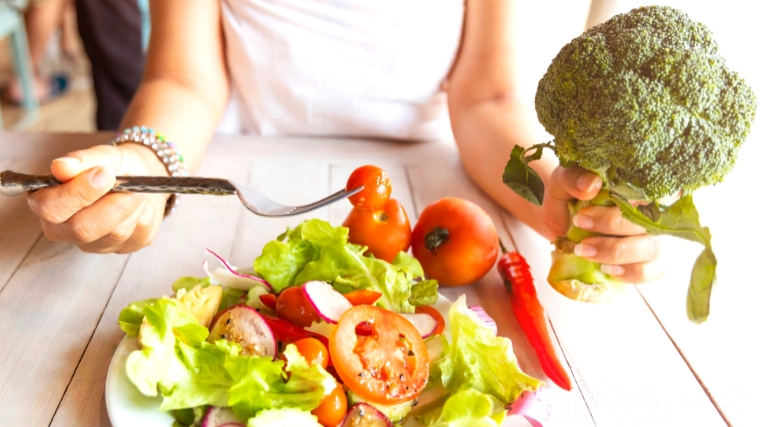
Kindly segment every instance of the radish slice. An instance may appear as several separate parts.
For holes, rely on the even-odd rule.
[[[332,286],[325,282],[319,281],[311,281],[304,284],[302,288],[305,295],[316,311],[325,321],[332,324],[336,324],[344,313],[353,307],[353,306],[343,295],[336,291]]]
[[[246,427],[235,415],[232,409],[228,407],[215,407],[211,406],[208,410],[203,419],[201,426],[204,427]]]
[[[211,255],[223,266],[216,268],[212,273],[209,269],[208,260],[203,260],[203,269],[212,280],[212,283],[221,284],[228,287],[241,290],[248,290],[256,286],[264,286],[269,292],[273,292],[273,286],[264,279],[248,274],[238,272],[236,268],[232,266],[225,260],[214,252],[206,248],[206,253]]]
[[[400,313],[400,315],[404,317],[414,325],[419,332],[422,338],[426,338],[433,334],[437,327],[438,323],[436,319],[432,316],[426,313]]]
[[[266,321],[255,309],[244,305],[231,308],[220,315],[212,325],[207,341],[212,343],[218,340],[223,339],[240,344],[242,348],[241,354],[246,355],[268,356],[274,359],[277,351],[277,344],[273,333]]]
[[[392,424],[388,418],[380,411],[369,404],[365,403],[356,403],[348,411],[339,427],[351,427],[355,426],[372,427],[392,427]]]
[[[470,308],[482,322],[484,322],[486,326],[493,330],[494,334],[497,334],[497,327],[496,323],[487,313],[481,306],[472,306],[468,308]]]

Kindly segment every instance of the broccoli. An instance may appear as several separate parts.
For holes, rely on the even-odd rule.
[[[617,16],[588,30],[562,48],[539,83],[535,99],[538,118],[555,140],[525,149],[516,145],[503,174],[503,182],[526,199],[538,205],[542,203],[544,189],[540,177],[528,166],[529,162],[539,159],[544,149],[553,149],[564,167],[578,165],[597,173],[603,180],[602,192],[593,200],[570,203],[571,214],[590,204],[620,207],[626,219],[645,228],[652,235],[665,234],[696,241],[705,247],[693,267],[687,300],[687,314],[696,323],[706,320],[717,261],[711,247],[709,228],[701,226],[690,195],[696,189],[722,181],[735,162],[740,147],[748,135],[755,114],[756,98],[751,89],[738,74],[728,69],[709,30],[680,11],[667,7],[652,6],[639,8]],[[600,271],[600,265],[572,254],[575,244],[592,233],[571,226],[566,236],[557,239],[548,281],[559,292],[578,301],[603,302],[624,285]],[[670,206],[659,202],[664,196],[679,194],[680,198]],[[639,200],[634,208],[628,200]]]

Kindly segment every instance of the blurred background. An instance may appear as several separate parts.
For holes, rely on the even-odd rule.
[[[114,123],[96,123],[97,103],[91,71],[91,60],[99,61],[100,79],[122,79],[114,69],[133,68],[132,74],[138,75],[143,60],[136,44],[146,42],[150,24],[146,0],[0,0],[0,96],[4,129],[57,132],[87,132],[115,127]],[[591,25],[604,21],[611,15],[649,4],[669,5],[685,11],[694,19],[707,25],[714,33],[731,68],[739,72],[757,92],[760,87],[760,62],[754,45],[760,38],[757,22],[760,12],[759,2],[743,0],[725,0],[719,3],[711,0],[664,0],[649,2],[638,0],[593,0],[574,2],[560,0],[518,1],[521,16],[525,17],[519,24],[520,43],[525,97],[532,97],[538,80],[557,51],[574,35],[552,30],[552,22],[578,15],[588,16],[587,23]],[[24,105],[17,67],[27,59],[33,64],[25,77],[36,92],[39,105]],[[111,41],[102,35],[109,25],[112,38],[114,25],[122,35],[129,36],[131,52],[125,53],[124,43],[107,44]],[[26,26],[25,54],[14,53],[14,38],[19,39],[20,22]],[[131,90],[120,81],[94,83],[117,85],[124,103],[128,102]],[[89,40],[89,56],[84,45]],[[586,8],[590,3],[590,13]]]

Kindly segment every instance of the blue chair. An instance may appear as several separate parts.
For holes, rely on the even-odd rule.
[[[39,104],[33,92],[34,74],[31,65],[26,33],[22,12],[19,7],[14,7],[7,1],[1,1],[0,6],[0,38],[10,36],[15,72],[20,80],[24,94],[22,104],[26,114],[15,126],[16,130],[26,128],[37,120],[39,113]],[[2,118],[0,114],[0,129],[3,128]],[[17,5],[22,7],[25,5]]]

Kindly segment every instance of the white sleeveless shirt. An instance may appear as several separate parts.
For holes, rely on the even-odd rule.
[[[232,87],[231,102],[219,132],[244,132],[267,136],[283,135],[304,136],[347,136],[421,140],[451,138],[446,99],[442,86],[455,60],[460,43],[464,12],[464,0],[222,0],[222,15],[227,61]]]

